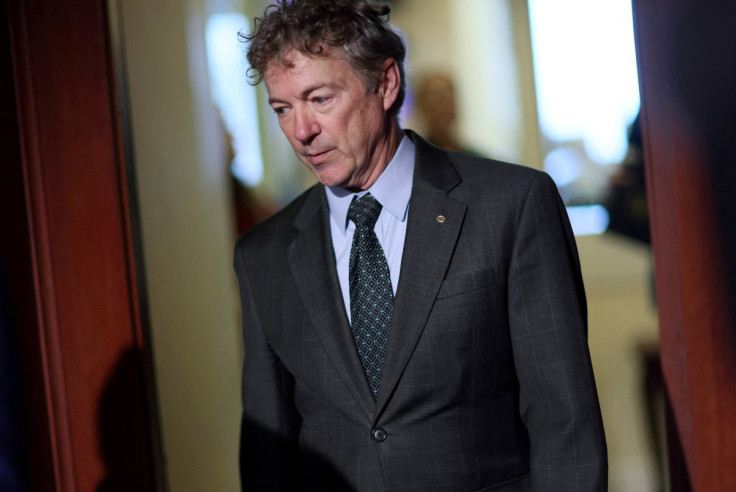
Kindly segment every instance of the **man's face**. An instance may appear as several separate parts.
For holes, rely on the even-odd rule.
[[[386,89],[385,76],[376,91],[367,91],[360,79],[344,59],[334,52],[327,56],[313,57],[291,49],[285,56],[286,63],[272,62],[263,75],[269,95],[269,103],[277,115],[280,126],[300,160],[310,168],[320,182],[328,186],[338,186],[355,189],[365,189],[371,186],[395,152],[394,139],[391,132],[396,130],[394,120],[386,114],[396,96]]]

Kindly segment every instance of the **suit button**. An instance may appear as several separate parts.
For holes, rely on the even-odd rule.
[[[386,440],[387,436],[387,432],[382,428],[377,428],[372,431],[372,437],[374,441],[378,442],[382,442]]]

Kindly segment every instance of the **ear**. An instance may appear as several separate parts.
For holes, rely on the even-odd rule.
[[[378,93],[382,99],[384,111],[388,111],[392,107],[398,96],[400,88],[401,76],[398,64],[393,58],[388,58],[383,65],[381,76],[378,86]]]

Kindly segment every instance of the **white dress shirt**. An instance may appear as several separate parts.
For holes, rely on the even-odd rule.
[[[374,196],[383,207],[376,223],[374,230],[385,254],[389,268],[393,293],[397,290],[406,231],[409,202],[412,187],[415,158],[415,146],[409,138],[404,136],[394,156],[371,188],[356,193],[339,187],[326,187],[326,195],[329,207],[331,234],[336,263],[337,272],[348,319],[351,315],[349,289],[349,262],[355,224],[347,219],[348,210],[354,196],[360,197],[369,192]]]

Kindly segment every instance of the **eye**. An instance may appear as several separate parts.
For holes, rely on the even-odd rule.
[[[318,105],[321,105],[327,103],[332,98],[328,96],[317,96],[311,99],[313,100],[311,101]]]
[[[272,107],[273,111],[279,116],[283,116],[286,113],[287,107],[283,106],[278,106],[280,107]]]

